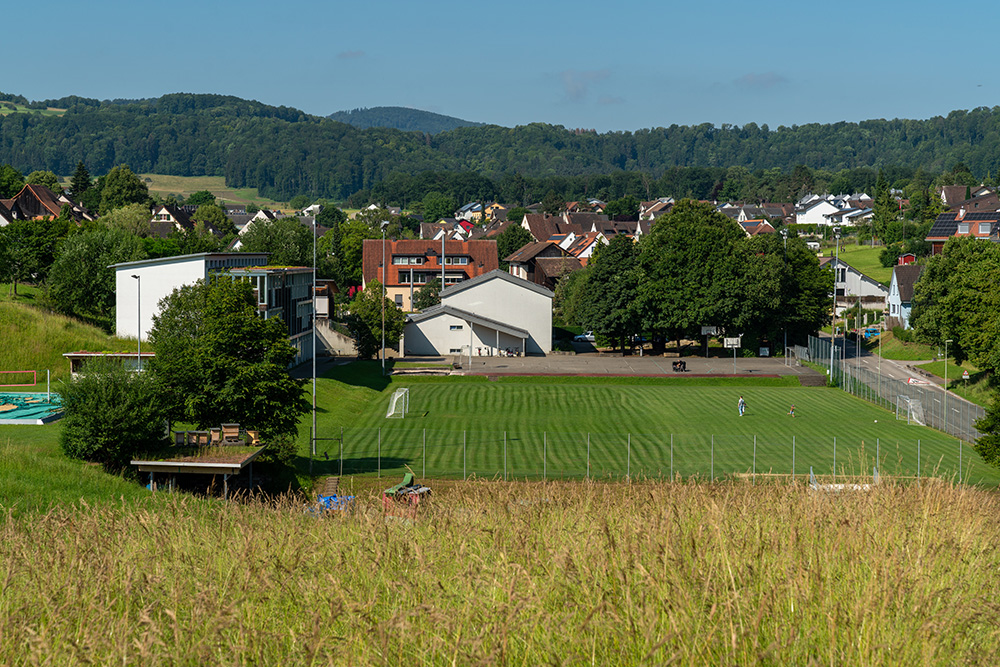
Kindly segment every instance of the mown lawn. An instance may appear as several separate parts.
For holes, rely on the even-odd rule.
[[[141,178],[145,180],[150,192],[165,196],[170,194],[181,195],[188,198],[192,193],[204,190],[211,192],[218,198],[230,203],[253,203],[262,208],[272,209],[287,208],[287,204],[283,204],[266,198],[260,197],[257,188],[232,188],[226,185],[224,177],[218,176],[205,176],[189,177],[154,174],[140,174]]]
[[[653,378],[501,378],[495,383],[482,378],[380,378],[375,365],[351,364],[319,382],[319,405],[337,407],[318,416],[319,440],[314,468],[319,474],[340,472],[340,433],[343,427],[344,473],[372,473],[396,476],[410,466],[418,475],[534,478],[651,476],[716,477],[753,471],[756,442],[756,472],[793,473],[800,475],[833,473],[835,455],[837,473],[871,474],[877,453],[882,474],[916,476],[919,445],[921,475],[956,476],[959,466],[959,442],[936,431],[894,420],[894,415],[837,389],[788,386],[710,386],[698,382],[658,383]],[[967,442],[962,448],[962,478],[970,482],[997,485],[1000,474],[983,464]],[[410,388],[410,414],[404,419],[385,419],[393,389]],[[745,417],[738,417],[736,403],[741,393],[749,406]],[[300,438],[300,452],[308,455],[308,427]],[[794,403],[795,417],[787,414]]]
[[[871,247],[864,245],[846,244],[842,243],[839,250],[841,260],[873,279],[878,281],[888,286],[891,280],[892,272],[892,267],[882,267],[879,257],[882,250],[880,246]],[[831,256],[836,253],[832,248],[829,252]]]

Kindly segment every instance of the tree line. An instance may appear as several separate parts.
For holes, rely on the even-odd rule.
[[[742,336],[743,349],[756,350],[758,346],[781,350],[785,342],[801,342],[829,319],[829,297],[833,283],[832,272],[820,269],[817,257],[801,240],[772,234],[748,237],[732,221],[709,205],[684,199],[665,215],[638,244],[626,236],[617,236],[597,250],[585,269],[569,275],[557,287],[555,305],[558,315],[568,323],[583,326],[614,345],[626,348],[636,335],[652,334],[654,347],[662,348],[669,342],[701,338],[701,327],[716,327],[728,336]]]
[[[98,174],[125,163],[137,171],[187,176],[222,175],[231,187],[257,187],[262,195],[284,201],[298,193],[343,200],[360,191],[401,200],[407,193],[375,190],[382,183],[426,173],[476,174],[490,179],[509,201],[526,203],[532,193],[518,187],[517,175],[527,179],[574,178],[572,189],[548,182],[545,187],[598,196],[604,186],[645,199],[660,192],[705,199],[722,192],[727,180],[739,188],[744,172],[728,172],[732,167],[747,171],[758,181],[751,194],[758,199],[787,201],[809,179],[799,166],[828,181],[832,190],[853,190],[873,180],[875,169],[898,170],[902,178],[920,169],[937,174],[961,162],[980,180],[1000,173],[1000,107],[959,111],[926,120],[885,120],[786,127],[711,125],[661,127],[630,132],[581,132],[539,123],[511,128],[495,126],[463,127],[433,135],[382,128],[361,129],[285,107],[275,107],[230,96],[175,94],[148,100],[101,101],[72,97],[32,104],[67,108],[60,116],[17,113],[0,117],[0,160],[24,171],[45,170],[68,175],[80,159]],[[868,179],[853,172],[868,169]],[[628,192],[615,179],[628,182]]]

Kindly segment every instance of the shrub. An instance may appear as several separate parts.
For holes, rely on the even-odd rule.
[[[905,329],[901,326],[897,325],[892,328],[892,332],[894,337],[900,341],[905,343],[912,342],[913,338],[913,331]]]
[[[119,361],[108,359],[95,359],[87,364],[82,374],[66,385],[60,393],[65,411],[60,443],[65,453],[70,457],[99,463],[110,469],[125,467],[137,452],[155,448],[164,437],[168,406],[165,393],[154,375],[148,372],[137,373],[125,369]]]

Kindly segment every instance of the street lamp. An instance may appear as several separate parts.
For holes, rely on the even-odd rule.
[[[385,310],[386,288],[386,247],[385,243],[386,239],[386,229],[390,221],[383,221],[380,225],[382,233],[382,248],[383,252],[382,263],[382,309],[382,340],[381,349],[382,375],[385,376]]]
[[[137,372],[141,370],[141,291],[141,280],[140,275],[133,274],[131,277],[137,280],[137,366],[136,370]]]
[[[944,431],[947,436],[948,432],[947,429],[948,407],[947,403],[948,391],[948,370],[947,366],[948,360],[948,346],[954,339],[947,339],[945,342],[945,362],[944,385],[945,394],[944,399]]]
[[[787,228],[782,228],[780,232],[783,238],[784,252],[784,261],[787,268],[787,241],[788,233]],[[788,355],[787,336],[787,320],[784,321],[784,347],[783,354]]]
[[[312,466],[312,462],[316,454],[317,422],[316,397],[316,371],[317,301],[317,285],[316,281],[317,275],[317,223],[315,215],[313,221],[313,255],[312,288],[312,423],[310,473]],[[328,313],[329,311],[329,295],[328,297]]]
[[[835,260],[833,268],[834,272],[833,307],[831,324],[832,328],[831,335],[830,378],[832,382],[834,378],[833,371],[834,352],[836,340],[836,315],[837,289],[839,266],[839,249],[840,227],[836,225],[833,229],[836,241],[836,247]]]

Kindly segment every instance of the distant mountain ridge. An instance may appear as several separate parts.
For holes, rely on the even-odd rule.
[[[361,108],[345,111],[339,111],[329,115],[329,119],[349,124],[360,129],[375,127],[395,129],[403,131],[418,131],[432,135],[462,127],[479,127],[485,123],[469,121],[449,116],[412,108],[393,106],[381,106],[383,107]]]

